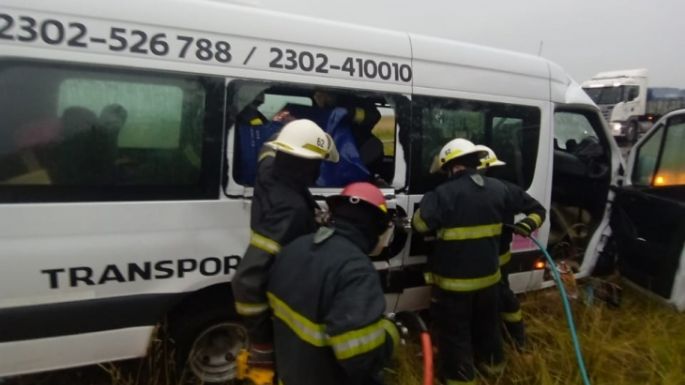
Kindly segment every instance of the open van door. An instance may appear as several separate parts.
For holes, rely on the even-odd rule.
[[[685,109],[675,111],[663,117],[635,146],[629,154],[625,186],[615,187],[616,195],[611,221],[619,258],[619,270],[624,277],[639,287],[655,294],[672,304],[680,311],[685,310],[685,155]]]

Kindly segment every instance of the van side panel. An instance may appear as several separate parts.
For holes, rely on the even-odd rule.
[[[88,203],[75,198],[60,200],[23,199],[25,203],[8,202],[0,204],[0,263],[5,267],[0,273],[0,374],[44,370],[143,355],[152,326],[169,306],[188,294],[214,284],[229,282],[249,239],[249,198],[227,197],[219,184],[234,165],[232,157],[227,159],[229,169],[216,170],[210,198],[196,196],[189,200],[170,198],[138,200],[115,196],[116,202],[91,196]],[[298,17],[216,2],[170,1],[164,3],[142,0],[123,7],[119,1],[101,1],[95,9],[89,1],[8,1],[0,12],[12,18],[13,26],[5,31],[13,39],[3,39],[0,63],[21,61],[47,67],[104,70],[111,68],[123,74],[121,79],[96,79],[102,83],[115,80],[131,83],[133,75],[148,74],[153,77],[210,75],[213,80],[244,78],[410,94],[413,75],[408,35]],[[215,159],[227,157],[221,144],[229,127],[212,127],[223,134],[211,137]],[[91,347],[73,354],[49,355],[67,346],[91,341]],[[35,20],[35,36],[25,40],[28,20]],[[224,191],[236,191],[247,192],[242,186],[230,186]],[[228,112],[216,109],[204,113],[223,114]],[[55,115],[64,112],[56,101]],[[35,356],[35,350],[45,351],[46,355]],[[26,177],[12,181],[26,184]],[[139,308],[139,314],[125,314]],[[134,109],[128,108],[130,121]],[[112,338],[122,343],[110,344]]]
[[[7,14],[12,20],[13,26],[6,32],[13,37],[2,42],[18,49],[18,56],[29,56],[37,49],[46,50],[46,56],[56,49],[69,52],[70,60],[93,62],[111,55],[104,63],[119,65],[152,66],[152,68],[227,76],[277,79],[285,75],[300,76],[302,81],[320,82],[349,84],[376,83],[381,87],[394,86],[396,92],[409,92],[411,83],[410,51],[409,40],[406,34],[294,16],[217,2],[203,2],[201,7],[191,1],[172,0],[164,3],[164,12],[160,12],[160,3],[147,0],[138,2],[133,6],[121,7],[117,1],[100,1],[95,11],[88,2],[68,0],[58,5],[50,1],[10,2],[5,4]],[[29,17],[35,21],[36,38],[25,39],[21,27]],[[41,34],[40,30],[47,22],[50,33]],[[150,23],[150,16],[154,14],[154,23]]]
[[[475,94],[542,100],[549,100],[549,75],[546,61],[539,58],[467,44],[415,35],[411,35],[412,46],[414,58],[414,87],[430,89],[458,90]]]
[[[97,363],[107,361],[143,356],[147,351],[149,340],[154,328],[151,325],[147,327],[137,327],[76,335],[57,337],[7,343],[0,344],[0,373],[8,376],[18,374],[33,372],[38,368],[42,371],[51,370]],[[69,346],[69,354],[64,354],[64,346]],[[101,349],[104,345],[108,349]]]

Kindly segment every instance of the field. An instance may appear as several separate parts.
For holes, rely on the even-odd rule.
[[[590,305],[578,300],[573,303],[573,311],[588,372],[593,385],[685,385],[685,316],[630,289],[624,289],[620,308],[612,308],[596,300]],[[497,385],[570,385],[582,384],[560,300],[556,288],[540,292],[532,293],[521,297],[529,341],[532,352],[524,355],[507,348],[507,367],[499,378],[480,379],[480,384]],[[391,373],[392,385],[420,384],[420,370],[415,363],[420,361],[414,355],[417,349],[409,346],[402,351],[397,363],[395,373]]]
[[[572,304],[586,364],[593,385],[685,385],[685,316],[630,289],[624,289],[620,306],[613,308],[596,299],[591,304],[581,298]],[[481,378],[479,384],[496,385],[576,385],[581,383],[568,331],[556,289],[526,294],[521,297],[531,350],[529,354],[521,355],[507,348],[507,365],[503,374],[498,378]],[[178,383],[172,364],[168,345],[159,339],[153,345],[150,356],[145,359],[19,377],[6,380],[2,385],[170,385]],[[409,344],[401,349],[392,367],[386,371],[387,385],[415,385],[421,383],[420,357],[416,345]]]

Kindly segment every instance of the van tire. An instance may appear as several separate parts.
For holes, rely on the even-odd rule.
[[[205,302],[206,306],[190,306],[177,312],[173,319],[169,319],[170,325],[169,332],[175,346],[175,359],[178,373],[182,384],[223,384],[232,382],[236,373],[236,358],[240,350],[247,345],[247,331],[239,321],[231,303],[228,299],[223,307],[214,302],[210,304]]]

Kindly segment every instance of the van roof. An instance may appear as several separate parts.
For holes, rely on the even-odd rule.
[[[290,14],[218,0],[166,0],[162,3],[155,0],[138,0],[122,6],[119,0],[99,0],[96,7],[90,0],[4,0],[4,5],[11,8],[30,9],[35,11],[122,21],[167,27],[174,26],[179,28],[216,33],[280,43],[296,49],[300,46],[356,54],[412,59],[414,91],[419,92],[430,89],[455,90],[476,94],[481,93],[535,99],[550,100],[549,81],[569,85],[569,76],[562,71],[550,69],[552,62],[536,56],[433,37]]]

